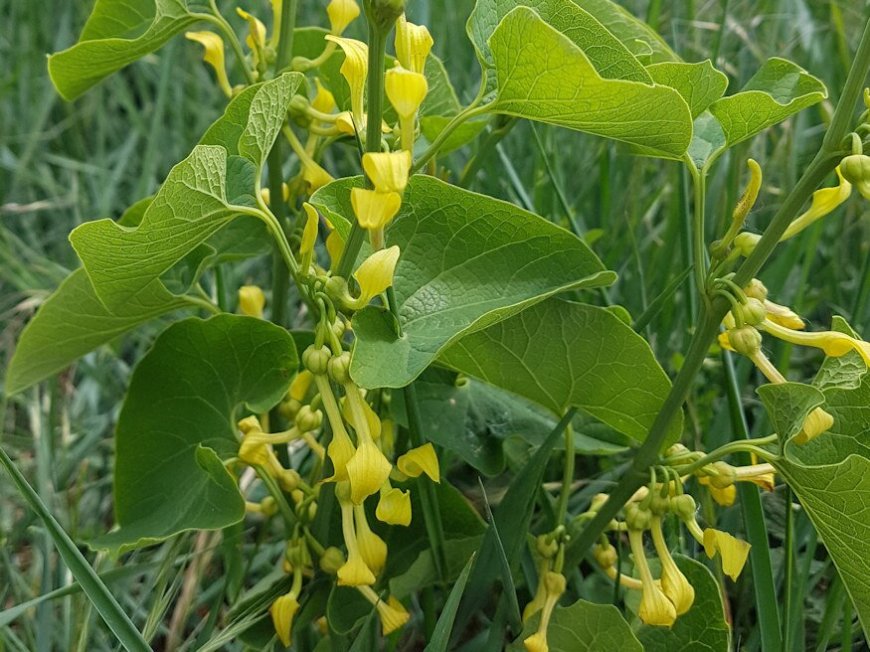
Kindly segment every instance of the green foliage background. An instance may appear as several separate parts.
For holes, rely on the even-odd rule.
[[[0,0],[0,261],[0,368],[4,367],[25,320],[77,262],[66,235],[82,221],[117,216],[133,202],[153,192],[173,164],[185,157],[224,105],[195,45],[179,39],[110,79],[71,105],[62,101],[48,81],[44,55],[72,44],[90,8],[89,2]],[[475,188],[541,214],[582,234],[607,266],[621,275],[615,287],[596,291],[600,305],[621,304],[639,316],[687,265],[689,243],[680,239],[690,200],[689,182],[678,166],[635,157],[600,139],[538,124],[520,123],[497,147],[479,173]],[[624,3],[655,25],[674,49],[689,62],[711,57],[729,76],[733,93],[771,56],[788,57],[823,80],[833,97],[765,134],[737,146],[719,162],[709,180],[709,235],[723,231],[748,155],[758,160],[766,174],[761,199],[751,219],[757,228],[767,223],[784,189],[790,188],[813,152],[828,111],[841,89],[868,5],[860,0],[732,0],[728,2],[651,2]],[[75,541],[87,540],[104,533],[111,522],[111,433],[132,361],[139,359],[163,325],[158,320],[116,344],[114,354],[103,348],[79,361],[75,370],[25,393],[0,409],[0,440]],[[72,579],[55,554],[49,537],[5,478],[0,483],[0,650],[114,649],[112,638],[80,594],[40,604],[22,615],[13,607],[41,595],[68,590]],[[762,277],[776,300],[794,306],[816,326],[826,326],[835,311],[866,336],[870,333],[870,221],[861,214],[867,205],[854,201],[782,247]],[[795,513],[797,560],[793,625],[797,644],[813,650],[863,640],[837,576],[806,516]],[[94,562],[125,609],[147,628],[164,628],[164,612],[178,588],[172,557],[193,551],[194,538],[187,536],[172,544],[137,552],[123,563],[99,556]],[[466,104],[477,90],[477,66],[463,27],[473,0],[412,0],[410,18],[428,25],[460,97]],[[722,368],[712,360],[686,414],[698,446],[710,449],[730,439]],[[643,332],[668,372],[678,367],[687,342],[691,295],[685,284],[646,325]],[[731,594],[736,645],[756,650],[758,635],[748,572]],[[784,496],[780,493],[764,496],[777,584],[783,583]],[[256,259],[232,268],[228,289],[249,281],[269,285],[269,264]],[[781,346],[772,358],[779,363],[790,355],[795,377],[807,377],[820,360],[815,355]],[[745,381],[754,434],[768,433],[760,403]],[[322,21],[320,5],[303,1],[300,25]],[[335,170],[354,174],[353,152],[329,162]],[[265,574],[270,558],[252,551],[250,572]],[[589,584],[589,598],[607,602],[606,587]],[[736,507],[723,516],[733,532],[742,521]],[[463,153],[449,160],[456,174],[463,168]],[[216,623],[204,622],[199,635],[205,641]],[[747,380],[752,370],[741,364],[737,377]],[[211,597],[206,590],[194,599],[206,605]],[[463,488],[475,496],[475,483]],[[584,472],[600,473],[596,464]]]

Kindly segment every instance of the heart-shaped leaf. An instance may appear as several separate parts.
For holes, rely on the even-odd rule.
[[[692,138],[692,118],[687,103],[675,89],[646,81],[605,78],[593,64],[585,51],[526,7],[517,7],[500,22],[489,41],[497,76],[497,96],[491,106],[493,111],[570,128],[636,145],[646,154],[677,159],[685,154]]]
[[[299,363],[293,339],[286,330],[259,319],[223,314],[204,320],[193,318],[177,322],[164,331],[134,371],[116,430],[115,501],[116,520],[120,528],[98,539],[91,545],[123,551],[155,542],[189,529],[219,529],[243,519],[244,503],[235,479],[221,461],[236,454],[238,445],[235,423],[243,406],[258,413],[267,411],[282,398]]]
[[[498,323],[464,337],[444,351],[438,359],[444,364],[530,399],[560,415],[570,406],[579,407],[615,429],[639,441],[645,438],[670,389],[670,383],[645,340],[608,309],[551,298]],[[666,445],[677,441],[682,431],[682,417],[674,420]]]
[[[136,228],[125,228],[110,220],[100,220],[79,226],[70,234],[70,240],[82,261],[98,297],[111,310],[118,310],[202,243],[239,215],[262,216],[255,200],[264,161],[283,123],[287,106],[303,78],[299,73],[290,73],[244,91],[231,102],[225,113],[206,133],[188,157],[173,168]]]
[[[77,43],[68,49],[51,55],[48,60],[49,75],[59,93],[67,100],[73,100],[110,75],[142,57],[160,48],[171,38],[201,18],[188,10],[186,0],[97,0]]]
[[[401,211],[387,231],[387,246],[399,245],[401,253],[394,280],[401,337],[390,313],[373,305],[357,313],[352,321],[356,338],[350,374],[364,387],[402,387],[418,376],[446,347],[464,335],[500,321],[549,296],[568,289],[595,287],[611,283],[615,278],[579,238],[544,219],[508,203],[457,188],[428,176],[414,175],[403,197]],[[341,179],[319,190],[310,201],[328,214],[337,228],[347,229],[347,217],[353,216],[349,198],[351,187],[362,182],[358,179]]]
[[[647,70],[655,83],[675,89],[684,99],[689,107],[693,120],[724,94],[728,84],[727,76],[715,68],[710,60],[698,63],[672,62],[660,63],[648,66]]]

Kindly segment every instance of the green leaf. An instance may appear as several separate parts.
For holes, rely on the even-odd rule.
[[[625,8],[610,0],[582,0],[583,9],[595,17],[604,27],[621,41],[632,53],[637,58],[645,62],[654,63],[680,61],[678,57],[659,34],[647,24],[639,19]]]
[[[692,121],[688,105],[675,89],[643,81],[602,77],[585,52],[568,38],[542,20],[533,10],[518,6],[502,20],[489,41],[497,74],[497,96],[491,106],[493,111],[574,129],[639,146],[647,154],[669,158],[680,158],[686,151],[692,137]]]
[[[469,559],[452,588],[425,649],[424,652],[447,652],[454,622],[471,568],[473,559]]]
[[[761,399],[781,442],[786,442],[800,432],[806,417],[811,410],[825,402],[825,395],[814,386],[798,383],[789,382],[778,384],[769,384],[759,387],[757,391]]]
[[[514,316],[463,338],[442,353],[439,359],[443,364],[530,399],[560,415],[570,406],[579,407],[615,429],[639,441],[644,440],[670,389],[670,383],[645,340],[609,310],[553,298],[529,308]],[[682,430],[682,418],[678,418],[672,427],[666,445],[677,440]]]
[[[80,269],[72,273],[46,301],[22,333],[7,371],[5,390],[7,395],[15,394],[63,369],[81,356],[148,320],[171,311],[190,306],[187,301],[168,292],[158,280],[148,285],[119,311],[111,312],[99,301],[84,270]]]
[[[643,652],[643,648],[616,607],[580,600],[567,607],[555,607],[547,631],[547,641],[550,652],[598,652],[603,650],[625,652]],[[521,634],[508,648],[508,652],[525,652],[523,641],[537,630],[540,620],[540,611],[526,623]]]
[[[726,138],[728,147],[747,139],[801,110],[819,102],[827,97],[827,90],[822,82],[792,62],[779,58],[770,58],[738,93],[718,100],[710,106],[710,111],[720,123]]]
[[[298,363],[292,336],[285,330],[266,321],[224,313],[207,320],[192,318],[176,323],[164,331],[134,371],[116,430],[115,509],[119,529],[96,540],[93,546],[123,551],[160,541],[179,532],[194,529],[218,529],[242,520],[245,504],[234,479],[221,461],[238,453],[236,423],[242,406],[256,413],[268,411],[284,395]]]
[[[36,515],[41,519],[61,558],[103,620],[122,645],[130,652],[146,652],[152,649],[101,579],[90,565],[77,546],[58,522],[38,494],[8,456],[4,449],[0,448],[0,464],[9,474],[19,492]]]
[[[699,170],[710,164],[726,147],[726,137],[718,120],[708,111],[704,111],[693,121],[693,137],[688,149],[687,154]]]
[[[437,585],[441,582],[432,553],[432,548],[425,548],[418,556],[407,570],[389,580],[390,594],[400,600],[413,595],[424,588]],[[445,542],[444,553],[447,564],[445,580],[449,582],[455,581],[479,548],[481,540],[481,535],[462,539],[452,539]]]
[[[66,50],[50,55],[48,59],[49,75],[58,92],[67,100],[73,100],[108,76],[146,55],[162,47],[168,40],[202,17],[188,11],[186,0],[97,0],[77,43]]]
[[[429,176],[414,175],[404,195],[400,213],[387,231],[387,245],[398,245],[402,251],[395,274],[395,291],[402,336],[397,336],[391,313],[373,306],[357,312],[352,322],[356,336],[351,369],[352,377],[364,387],[403,387],[419,375],[449,345],[464,335],[508,317],[556,293],[570,289],[594,287],[610,283],[615,278],[580,239],[569,232],[511,204],[451,186]],[[310,200],[341,229],[348,229],[346,216],[353,216],[349,198],[350,188],[361,179],[342,179],[320,189]]]
[[[669,652],[693,650],[703,650],[711,652],[727,652],[731,649],[730,642],[731,635],[730,628],[725,618],[720,588],[709,569],[703,564],[682,555],[673,555],[677,565],[695,590],[695,600],[689,611],[679,617],[671,628],[666,628],[643,625],[636,632],[645,652]]]
[[[265,158],[283,123],[286,109],[302,78],[298,73],[290,73],[244,91],[231,102],[223,116],[211,126],[189,157],[174,167],[135,229],[125,228],[110,220],[100,220],[79,226],[70,234],[70,240],[82,261],[98,297],[110,310],[120,309],[192,251],[240,215],[259,216],[255,198]]]
[[[758,390],[766,405],[790,405],[791,409],[780,409],[774,413],[780,415],[784,430],[796,432],[810,410],[824,402],[824,409],[832,415],[834,423],[831,429],[802,446],[790,441],[784,446],[784,454],[774,465],[796,494],[824,543],[854,604],[865,633],[870,634],[870,521],[867,517],[867,507],[870,503],[870,439],[867,428],[870,418],[870,374],[858,355],[851,352],[840,358],[827,358],[816,380],[817,389],[792,383],[766,386]],[[843,320],[835,320],[834,328],[842,332],[853,333]]]
[[[554,445],[562,437],[567,421],[570,417],[566,415],[529,460],[513,478],[502,500],[494,511],[494,521],[498,529],[498,535],[494,528],[487,528],[472,570],[468,589],[462,603],[460,623],[465,624],[472,613],[477,613],[486,600],[491,597],[491,586],[501,572],[502,566],[499,544],[501,546],[508,565],[513,567],[517,562],[526,538],[540,485]]]
[[[606,79],[622,79],[650,83],[651,78],[639,61],[633,56],[629,49],[588,11],[575,3],[558,0],[478,0],[467,23],[467,32],[478,53],[480,60],[488,67],[494,67],[494,45],[491,38],[507,15],[519,6],[529,8],[522,15],[533,14],[562,34],[586,54],[591,65]],[[545,51],[534,53],[531,63],[541,70],[548,67],[543,58]]]
[[[681,95],[688,105],[693,119],[697,117],[724,94],[728,84],[727,76],[715,68],[710,60],[699,63],[671,62],[660,63],[648,66],[647,70],[655,83],[673,88]]]
[[[469,120],[461,124],[447,137],[438,150],[442,155],[449,153],[464,146],[476,138],[487,126],[489,120],[483,119],[481,120]],[[422,133],[430,143],[434,142],[451,120],[450,116],[433,115],[420,118],[420,125]]]

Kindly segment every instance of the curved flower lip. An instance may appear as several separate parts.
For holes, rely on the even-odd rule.
[[[397,58],[403,67],[414,72],[423,73],[426,60],[434,43],[431,35],[425,25],[416,25],[407,21],[403,14],[396,22],[395,49]]]
[[[410,152],[403,150],[396,152],[371,152],[363,155],[362,160],[364,170],[377,192],[382,193],[396,193],[401,195],[407,186],[412,162]]]
[[[703,530],[703,546],[708,557],[712,559],[719,552],[723,572],[736,582],[748,558],[751,545],[744,541],[738,539],[725,532],[710,528]]]
[[[410,492],[391,487],[382,491],[376,510],[376,517],[381,521],[388,524],[395,525],[406,526],[410,525],[412,518],[412,512]]]
[[[351,501],[356,505],[361,504],[367,496],[374,494],[381,488],[389,476],[392,466],[386,459],[383,454],[371,440],[360,444],[353,456],[347,464],[346,468],[351,487]]]
[[[368,229],[382,229],[393,220],[401,206],[401,196],[395,192],[381,192],[360,188],[352,188],[351,193],[351,202],[355,215],[361,227]]]
[[[361,292],[360,303],[365,305],[373,298],[385,292],[393,283],[393,279],[400,252],[399,247],[394,245],[389,248],[377,251],[369,256],[353,274],[360,286]]]
[[[340,36],[345,30],[360,14],[360,8],[354,0],[331,0],[326,10],[330,22],[331,34]]]
[[[275,600],[269,610],[276,633],[284,646],[289,647],[292,637],[292,629],[293,619],[300,606],[295,595],[292,593],[281,596]]]
[[[340,71],[347,82],[350,89],[351,107],[354,121],[360,129],[364,119],[364,97],[368,63],[368,45],[357,40],[327,34],[326,39],[337,44],[344,51],[345,59],[341,66]]]
[[[428,82],[423,74],[411,71],[399,66],[387,70],[385,77],[385,89],[387,96],[400,118],[405,119],[412,118],[418,111],[428,92]]]
[[[184,33],[187,39],[200,43],[205,48],[203,60],[213,68],[216,74],[219,85],[222,91],[228,97],[232,97],[232,89],[227,76],[225,65],[225,56],[223,39],[216,33],[209,31],[189,31]]]
[[[410,450],[398,458],[396,465],[400,472],[409,477],[417,477],[425,473],[429,478],[435,482],[440,482],[440,469],[436,451],[431,443],[427,443],[419,447]]]

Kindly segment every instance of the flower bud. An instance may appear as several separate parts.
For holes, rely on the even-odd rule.
[[[321,346],[319,349],[312,345],[303,352],[302,359],[303,366],[315,375],[322,375],[327,373],[328,363],[332,356],[330,350],[325,346]]]
[[[535,540],[536,550],[541,557],[548,559],[554,557],[558,551],[558,545],[556,541],[547,535],[539,535]]]
[[[337,547],[329,546],[331,547],[326,548],[320,558],[319,563],[320,568],[326,573],[334,576],[338,571],[346,562],[343,552]]]
[[[351,381],[349,372],[350,364],[350,353],[345,351],[339,355],[331,358],[328,363],[327,367],[327,371],[330,377],[336,382],[343,385]]]
[[[840,164],[840,170],[844,179],[854,185],[860,194],[866,199],[870,199],[870,156],[862,154],[854,154],[844,158]]]
[[[671,512],[678,516],[682,520],[687,521],[685,520],[695,519],[696,505],[694,498],[688,494],[683,494],[672,498],[669,505]]]
[[[728,340],[734,351],[742,355],[749,356],[755,355],[761,349],[762,337],[756,328],[749,326],[739,327],[728,331]]]
[[[319,410],[314,410],[308,405],[303,405],[295,416],[295,423],[298,429],[302,432],[308,432],[316,430],[321,426],[323,419],[323,413]],[[330,363],[335,359],[333,358]]]
[[[709,476],[709,484],[719,489],[724,489],[734,484],[736,476],[734,467],[723,461],[717,461],[710,465],[714,473]]]
[[[630,503],[625,509],[625,520],[626,524],[630,530],[643,530],[648,529],[652,515],[650,511],[642,508],[637,503]]]
[[[373,24],[385,34],[391,30],[397,19],[404,13],[405,7],[405,0],[365,0],[365,5],[366,16],[369,22]]]
[[[754,277],[743,289],[747,297],[754,298],[763,301],[767,299],[768,291],[765,285],[761,281]]]
[[[258,318],[262,318],[266,299],[262,289],[257,286],[251,285],[247,285],[239,288],[238,292],[239,306],[240,312],[244,315]]]
[[[746,303],[741,306],[742,312],[742,316],[746,324],[751,326],[755,326],[763,322],[767,315],[767,310],[763,301],[755,298],[748,297]]]
[[[593,551],[593,555],[596,561],[604,570],[615,566],[618,560],[617,550],[608,542],[607,544],[599,544],[594,547]]]

